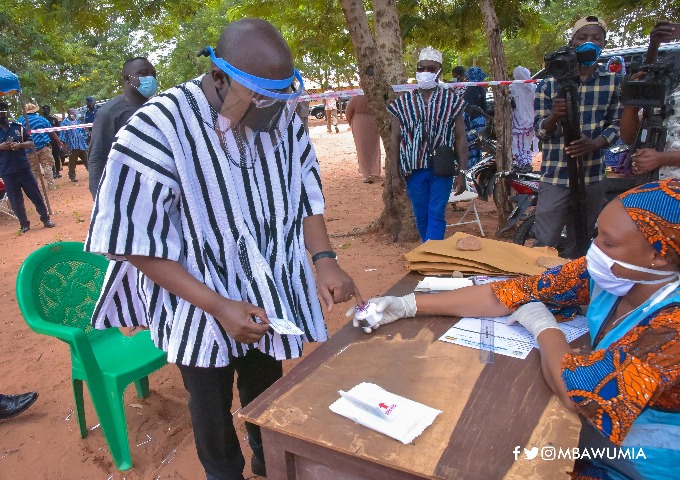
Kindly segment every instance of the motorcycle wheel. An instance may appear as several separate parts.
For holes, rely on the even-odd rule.
[[[487,201],[490,194],[493,194],[495,191],[495,185],[494,178],[496,173],[496,169],[494,168],[488,171],[484,172],[480,177],[479,183],[482,189],[482,200]],[[495,197],[494,200],[495,203]]]
[[[500,196],[498,184],[499,179],[496,178],[493,183],[491,189],[492,187],[492,195],[494,203],[495,204],[497,209],[500,210]]]
[[[536,215],[532,214],[520,225],[518,229],[513,238],[513,243],[520,245],[528,246],[532,246],[533,241],[535,238],[532,230],[535,222],[535,216]]]
[[[495,206],[499,211],[501,208],[501,202],[499,182],[504,181],[504,180],[494,176],[494,180],[490,183],[490,187],[492,190],[492,195]],[[508,200],[510,199],[506,197],[504,200],[507,205],[508,210],[512,211],[513,207],[512,203]],[[514,195],[512,188],[506,184],[508,189],[507,193],[508,197]]]
[[[315,117],[318,119],[324,119],[325,117],[325,110],[321,110],[315,113]]]

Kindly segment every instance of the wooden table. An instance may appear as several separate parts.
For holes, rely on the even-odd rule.
[[[496,354],[494,364],[480,364],[478,350],[437,341],[457,320],[444,317],[425,317],[394,322],[368,335],[348,324],[306,358],[263,394],[240,412],[240,416],[262,428],[268,479],[333,480],[434,478],[439,479],[563,478],[572,462],[527,461],[522,453],[516,462],[514,447],[544,446],[550,443],[563,448],[576,446],[578,423],[575,415],[565,411],[548,388],[541,374],[538,349],[534,349],[525,361]],[[348,390],[363,381],[376,383],[387,390],[444,411],[423,433],[408,446],[329,411],[328,406],[338,398],[338,390]],[[389,291],[389,295],[402,295],[412,292],[420,276],[410,273]],[[578,340],[583,346],[588,342],[585,336]]]

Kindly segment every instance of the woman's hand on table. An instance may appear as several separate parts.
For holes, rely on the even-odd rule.
[[[542,332],[547,329],[559,329],[557,322],[554,316],[546,306],[540,302],[530,302],[520,307],[508,317],[507,322],[508,326],[518,321],[523,326],[536,338]]]
[[[352,318],[354,327],[362,327],[366,333],[370,333],[381,326],[403,318],[408,318],[415,317],[417,310],[415,296],[413,293],[408,295],[399,297],[395,296],[388,296],[373,298],[368,301],[376,305],[376,312],[382,315],[382,318],[377,322],[368,326],[355,317],[356,309],[354,306],[349,309],[345,315]]]

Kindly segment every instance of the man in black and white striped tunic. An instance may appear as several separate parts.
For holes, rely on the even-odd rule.
[[[323,341],[328,337],[318,294],[330,309],[334,303],[361,297],[350,277],[339,267],[327,235],[323,216],[324,204],[316,155],[298,116],[286,117],[275,100],[295,96],[291,86],[295,72],[290,51],[281,34],[265,20],[249,19],[229,24],[218,41],[217,55],[207,48],[213,61],[210,73],[166,91],[146,103],[119,133],[107,163],[95,203],[86,249],[113,258],[93,318],[94,327],[148,325],[155,344],[167,352],[169,361],[177,363],[190,396],[189,404],[198,454],[209,479],[242,479],[244,461],[231,417],[233,378],[236,370],[241,404],[246,405],[282,375],[281,361],[302,355],[302,341]],[[280,140],[255,145],[252,137],[236,136],[238,124],[270,125],[280,118],[286,119]],[[254,453],[251,465],[255,474],[265,474],[259,428],[248,424],[249,441]],[[270,333],[268,318],[284,318],[296,324],[305,333],[301,336]],[[316,271],[316,279],[305,250],[310,251]],[[281,104],[284,110],[295,107],[295,101]],[[234,109],[241,105],[246,109],[235,118]],[[245,90],[252,95],[242,103]]]

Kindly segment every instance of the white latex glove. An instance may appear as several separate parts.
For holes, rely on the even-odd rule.
[[[414,293],[408,295],[399,297],[393,296],[388,296],[373,298],[368,302],[376,304],[376,312],[382,314],[382,318],[375,323],[370,323],[370,326],[361,325],[358,319],[354,318],[356,309],[353,305],[344,316],[353,318],[353,326],[357,328],[361,326],[366,333],[370,333],[382,325],[388,324],[400,319],[413,317],[416,315],[417,307]]]
[[[536,338],[543,331],[547,329],[559,329],[557,322],[554,316],[544,304],[540,302],[530,302],[517,309],[513,314],[508,317],[507,322],[508,325],[518,322],[528,330]]]

